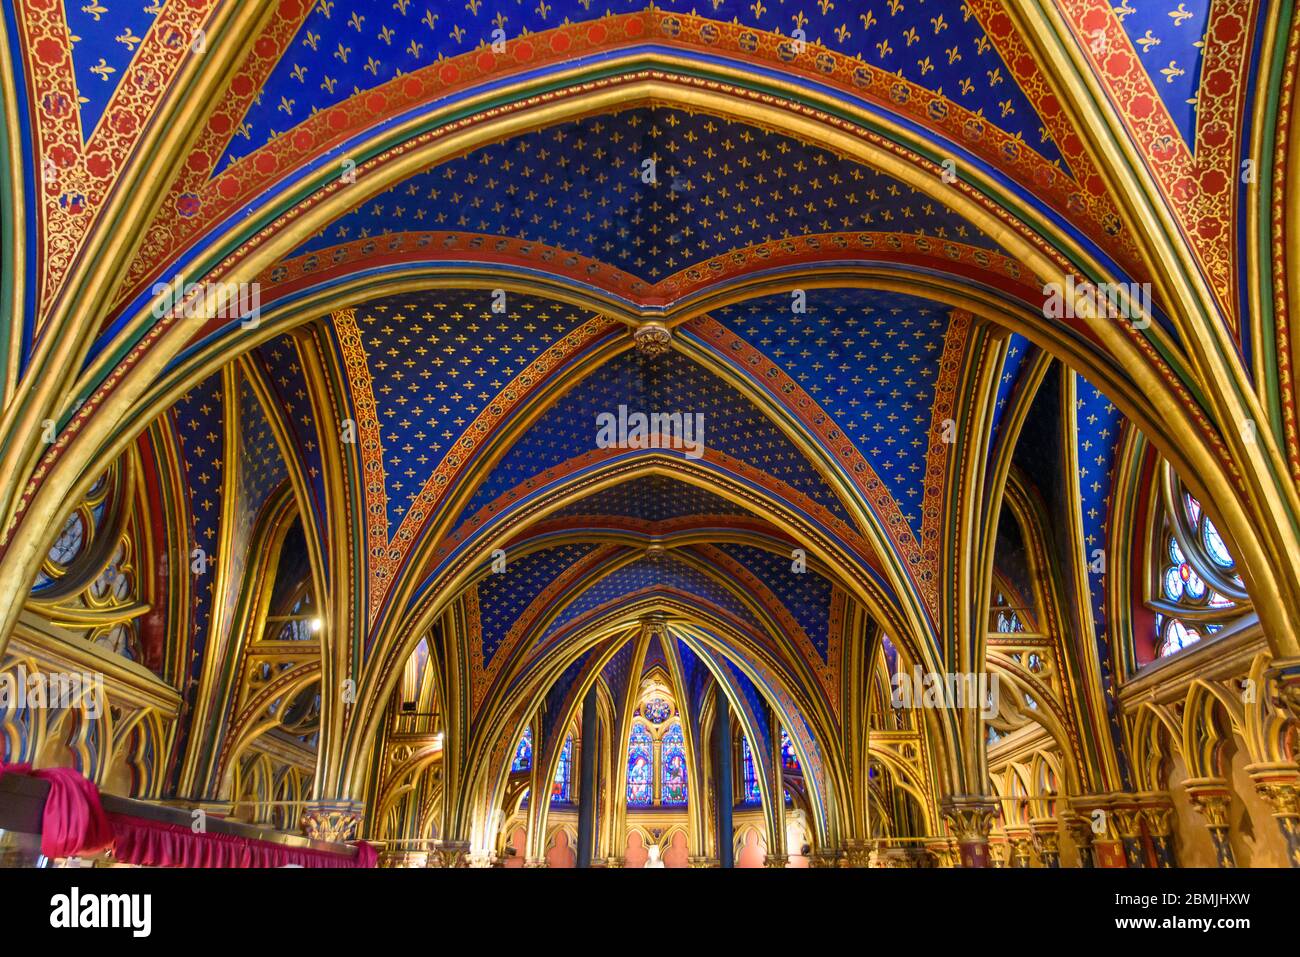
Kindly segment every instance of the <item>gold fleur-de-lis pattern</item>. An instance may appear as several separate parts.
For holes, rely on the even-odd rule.
[[[296,251],[300,254],[351,241],[405,231],[460,230],[557,244],[654,282],[702,260],[754,244],[801,235],[858,230],[907,233],[997,249],[995,244],[942,204],[892,177],[767,130],[696,113],[646,108],[583,120],[530,134],[483,149],[415,176],[365,203]]]
[[[598,5],[586,0],[501,0],[496,4],[471,0],[428,7],[410,2],[318,1],[276,66],[230,145],[219,167],[250,153],[318,110],[393,78],[494,43],[551,29],[561,24],[644,10],[647,5],[639,0],[612,0]],[[715,20],[738,23],[853,56],[946,95],[964,107],[987,116],[1053,161],[1059,154],[1025,94],[1005,83],[1008,71],[968,5],[944,0],[809,0],[797,4],[788,0],[717,0],[703,7],[694,0],[667,0],[654,6],[666,14],[698,12]],[[291,116],[276,109],[283,97],[296,103]],[[937,37],[943,56],[935,55]]]
[[[1197,96],[1210,0],[1125,0],[1112,7],[1138,52],[1140,61],[1153,83],[1170,115],[1189,146],[1194,146],[1197,114]]]

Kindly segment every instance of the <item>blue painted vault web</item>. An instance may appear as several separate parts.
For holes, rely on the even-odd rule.
[[[628,639],[606,664],[602,672],[602,676],[608,687],[613,701],[619,703],[623,702],[631,676],[631,669],[633,656],[635,652],[635,639]]]
[[[217,373],[183,395],[174,410],[176,425],[184,455],[185,476],[189,494],[192,535],[189,552],[201,548],[207,559],[206,570],[196,576],[193,585],[195,605],[193,616],[194,635],[200,650],[207,635],[211,616],[220,537],[223,471],[227,464],[224,437],[225,400],[222,373]],[[202,655],[195,658],[195,667],[201,667]]]
[[[582,310],[526,295],[508,295],[505,313],[494,313],[492,290],[432,290],[383,299],[357,309],[356,320],[369,369],[383,449],[390,536],[400,525],[407,510],[453,443],[494,397],[547,348],[591,317]]]
[[[507,558],[504,573],[490,573],[477,584],[484,664],[490,663],[510,629],[519,621],[536,597],[564,572],[596,548],[593,543],[567,545],[540,550],[517,559]]]
[[[161,8],[163,3],[142,0],[126,3],[116,0],[101,1],[64,0],[63,6],[72,43],[74,75],[78,97],[83,139],[89,140],[113,94],[117,89]],[[186,37],[182,50],[192,41]]]
[[[323,529],[327,514],[324,471],[321,459],[321,438],[318,433],[315,416],[298,348],[292,336],[284,335],[270,341],[254,350],[256,361],[263,367],[276,404],[290,427],[291,449],[284,450],[285,454],[295,456],[300,463],[314,500],[312,514]]]
[[[613,516],[662,522],[685,517],[720,516],[740,516],[748,514],[745,509],[708,490],[660,475],[650,475],[619,483],[564,507],[552,515],[558,519],[582,516]]]
[[[785,482],[848,522],[847,512],[808,459],[752,403],[724,381],[676,352],[649,361],[630,351],[608,361],[601,369],[578,384],[549,410],[515,444],[480,487],[461,516],[461,522],[519,483],[596,447],[596,416],[602,413],[616,414],[620,404],[631,410],[704,413],[704,444],[764,471]]]
[[[706,600],[731,613],[758,631],[761,627],[749,609],[733,594],[704,572],[677,559],[670,554],[657,559],[641,558],[612,572],[573,600],[548,627],[544,637],[548,637],[589,611],[633,593],[659,586],[669,587]]]
[[[1012,334],[1009,339],[1007,355],[1004,360],[1002,373],[999,380],[990,433],[990,449],[996,443],[1007,407],[1029,364],[1029,360],[1033,354],[1033,348],[1027,339],[1018,334]]]
[[[337,221],[297,250],[298,255],[348,241],[404,231],[438,230],[471,232],[545,242],[595,258],[653,283],[706,258],[762,242],[807,234],[857,230],[892,231],[958,240],[996,251],[999,247],[946,207],[894,178],[776,133],[709,115],[657,108],[637,108],[545,129],[480,150],[406,180]]]
[[[241,376],[239,382],[239,404],[241,445],[239,456],[243,498],[251,514],[256,516],[271,493],[286,477],[284,461],[260,402],[248,381]]]
[[[908,295],[860,289],[809,290],[806,315],[792,313],[790,293],[771,296],[717,310],[713,317],[770,358],[819,403],[845,431],[897,501],[914,532],[920,534],[925,470],[931,442],[932,406],[949,320],[946,307]]]
[[[1116,12],[1143,68],[1189,148],[1194,146],[1197,115],[1196,94],[1199,85],[1211,0],[1145,0],[1138,3],[1127,2],[1116,5]]]
[[[792,562],[788,555],[781,555],[753,546],[729,543],[717,546],[756,576],[763,584],[785,607],[800,625],[824,661],[827,653],[833,585],[810,568],[798,574],[792,568]]]
[[[223,155],[218,168],[250,153],[319,110],[406,73],[492,43],[496,28],[508,39],[602,16],[646,9],[647,4],[630,0],[558,0],[554,3],[535,3],[531,0],[435,5],[334,0],[316,5],[289,44]],[[705,17],[792,36],[801,30],[805,41],[857,58],[943,94],[969,110],[980,113],[1053,161],[1061,159],[1040,119],[974,15],[949,0],[860,0],[852,5],[828,2],[794,6],[781,0],[768,4],[731,0],[667,0],[656,7],[674,13],[696,12]]]

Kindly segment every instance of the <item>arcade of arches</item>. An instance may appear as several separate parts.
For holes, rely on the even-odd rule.
[[[475,1],[245,0],[11,0],[0,23],[3,176],[0,180],[0,737],[5,765],[73,769],[113,805],[331,853],[363,840],[393,867],[1049,867],[1300,866],[1300,451],[1289,310],[1300,307],[1300,147],[1289,137],[1300,59],[1300,9],[1263,0],[935,0]],[[7,823],[0,860],[19,863],[30,845]]]

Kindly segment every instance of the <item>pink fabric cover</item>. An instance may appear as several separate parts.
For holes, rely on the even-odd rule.
[[[42,852],[46,857],[65,857],[96,852],[111,846],[115,860],[135,865],[169,867],[306,867],[360,868],[377,866],[377,849],[359,841],[355,858],[331,852],[298,848],[226,834],[195,833],[188,827],[104,812],[96,786],[73,768],[31,769],[29,765],[0,764],[0,774],[19,773],[49,781],[50,789],[43,813]]]
[[[17,773],[49,781],[50,789],[43,811],[42,836],[42,854],[48,857],[65,857],[102,850],[113,842],[113,833],[101,804],[96,786],[77,771],[70,768],[54,768],[34,770],[27,764],[0,764],[0,777],[7,773]]]

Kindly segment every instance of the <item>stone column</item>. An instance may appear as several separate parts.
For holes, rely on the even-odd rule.
[[[1155,859],[1155,866],[1164,870],[1178,867],[1174,850],[1173,829],[1174,807],[1166,795],[1144,795],[1141,810],[1142,817]]]
[[[988,866],[997,869],[1008,869],[1011,851],[1009,842],[1005,835],[992,834],[988,846]]]
[[[729,709],[726,697],[719,686],[715,695],[714,744],[714,769],[717,815],[716,829],[719,866],[725,868],[734,867],[734,846],[732,768],[733,764]]]
[[[1093,832],[1090,821],[1086,818],[1075,814],[1068,814],[1064,820],[1065,828],[1076,848],[1080,868],[1095,868],[1095,863],[1093,844]]]
[[[717,868],[719,865],[718,859],[705,856],[697,856],[693,855],[688,858],[688,866],[693,869]]]
[[[1032,867],[1033,843],[1032,835],[1029,830],[1021,829],[1007,830],[1007,836],[1010,847],[1010,863],[1013,868],[1026,869]]]
[[[597,690],[594,682],[583,701],[579,751],[579,813],[576,856],[576,866],[580,868],[591,868],[594,847],[596,802],[596,769],[598,754],[597,741],[598,733]]]
[[[1230,788],[1225,780],[1214,778],[1188,779],[1183,785],[1191,802],[1201,815],[1204,820],[1214,846],[1218,866],[1222,868],[1236,868],[1236,862],[1229,838],[1229,815],[1232,793]]]
[[[1251,776],[1259,795],[1268,803],[1286,844],[1289,862],[1292,867],[1300,867],[1300,770],[1293,765],[1262,764],[1250,766],[1246,769]]]
[[[1142,868],[1146,866],[1145,854],[1142,831],[1142,811],[1140,806],[1118,806],[1110,812],[1120,837],[1126,866],[1130,868]]]
[[[990,863],[988,836],[997,813],[997,799],[981,795],[963,795],[948,799],[943,806],[943,813],[958,842],[961,867],[988,867]]]
[[[1122,807],[1121,796],[1111,795],[1087,795],[1077,800],[1072,800],[1071,804],[1091,832],[1092,862],[1090,866],[1101,868],[1123,868],[1128,866],[1127,854],[1120,835],[1119,823],[1116,814],[1117,807]]]
[[[1030,828],[1043,868],[1060,868],[1060,841],[1059,826],[1056,820],[1052,818],[1035,818],[1030,821]]]
[[[776,854],[768,854],[765,858],[763,867],[778,869],[787,867],[789,860],[788,855]]]

